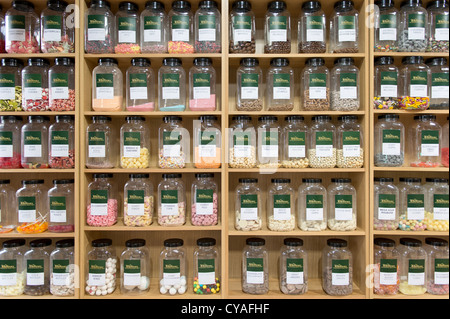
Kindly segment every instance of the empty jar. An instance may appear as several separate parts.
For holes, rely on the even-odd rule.
[[[291,52],[291,29],[290,14],[287,8],[287,4],[283,1],[272,1],[267,5],[267,9],[265,17],[265,43],[264,52],[271,54],[275,53],[282,54],[287,54]]]
[[[431,75],[431,93],[429,109],[444,109],[448,110],[450,105],[449,100],[449,66],[446,58],[441,58],[431,58],[426,60],[426,64],[430,67]]]
[[[287,238],[282,242],[284,243],[280,253],[280,289],[284,294],[291,295],[297,295],[306,293],[308,290],[308,269],[307,265],[308,261],[308,256],[306,251],[303,247],[303,240],[296,238]]]
[[[422,115],[414,116],[414,123],[410,126],[408,134],[412,141],[408,142],[409,150],[410,167],[420,167],[424,168],[431,167],[438,167],[441,163],[441,150],[442,130],[440,125],[436,120],[436,115]]]
[[[327,24],[326,16],[322,9],[320,1],[308,1],[304,3],[303,2],[298,21],[298,53],[326,53]]]
[[[242,292],[255,295],[266,294],[269,290],[269,259],[268,252],[265,246],[265,240],[261,238],[248,238],[246,241],[246,245],[243,250],[242,257]]]

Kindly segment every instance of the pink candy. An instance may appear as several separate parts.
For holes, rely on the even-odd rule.
[[[196,211],[196,206],[195,202],[192,206],[191,213],[191,221],[192,225],[197,226],[210,226],[217,225],[218,219],[218,200],[217,193],[213,193],[213,210],[212,214],[197,214]]]
[[[92,215],[91,212],[91,207],[90,203],[87,207],[87,224],[90,226],[110,226],[114,225],[117,221],[118,204],[116,199],[108,199],[107,206],[107,214],[105,215]]]

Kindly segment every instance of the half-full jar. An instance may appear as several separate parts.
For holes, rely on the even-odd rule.
[[[48,168],[48,155],[49,117],[45,116],[33,115],[28,117],[28,122],[23,125],[21,129],[21,166],[24,168]]]
[[[260,230],[262,226],[262,207],[261,190],[258,185],[258,179],[252,178],[240,178],[239,183],[235,191],[235,230],[246,231]]]
[[[185,224],[186,218],[186,196],[185,194],[186,190],[181,174],[163,174],[162,176],[163,180],[158,184],[158,224],[161,226],[181,226]]]
[[[112,240],[104,238],[92,240],[91,249],[87,254],[86,259],[86,274],[85,279],[86,285],[85,290],[89,295],[96,296],[104,296],[113,293],[116,287],[117,259],[115,252],[112,246]]]
[[[374,238],[374,276],[373,281],[374,285],[373,292],[378,295],[398,295],[400,278],[399,276],[400,258],[400,254],[396,249],[394,240],[385,238]]]
[[[229,53],[256,53],[256,20],[254,12],[252,10],[252,4],[248,1],[243,0],[233,1],[230,15],[229,34],[230,39],[229,46]]]
[[[92,116],[92,122],[86,127],[86,152],[85,150],[86,155],[85,164],[87,168],[95,169],[98,168],[112,168],[116,166],[117,159],[116,156],[116,146],[113,129],[111,125],[111,117],[101,116]]]
[[[12,1],[11,6],[5,13],[5,32],[4,30],[5,38],[5,49],[7,53],[16,53],[21,54],[40,53],[40,19],[38,14],[36,14],[34,4],[28,1]]]
[[[324,231],[327,227],[327,190],[322,184],[322,178],[303,178],[300,186],[298,190],[298,227],[303,231]]]
[[[71,10],[67,10],[68,3],[66,1],[58,0],[52,0],[47,2],[47,6],[41,13],[41,51],[44,53],[75,53],[75,27],[66,25],[71,19]]]
[[[172,7],[168,14],[169,27],[168,50],[169,54],[190,54],[194,53],[194,15],[191,9],[191,4],[187,1],[180,0],[182,1],[175,1],[172,3]]]
[[[259,60],[255,58],[243,58],[240,62],[237,72],[236,85],[236,110],[241,111],[261,111],[263,107],[264,92],[263,87],[263,72],[259,65]]]
[[[427,253],[427,263],[426,268],[427,276],[427,292],[433,295],[442,295],[449,294],[449,254],[448,241],[440,238],[426,238],[424,248]]]
[[[94,180],[89,183],[87,191],[87,214],[86,223],[90,226],[112,226],[117,222],[118,210],[118,194],[115,182],[112,179],[114,174],[107,174],[99,173],[93,175]]]
[[[159,86],[158,84],[158,99],[159,97],[158,106],[160,111],[184,111],[186,108],[186,73],[182,66],[182,60],[178,58],[164,58],[162,67],[158,71]]]
[[[126,111],[140,111],[149,112],[155,110],[155,88],[156,82],[155,75],[151,67],[150,60],[145,58],[133,58],[131,61],[131,65],[126,72]]]
[[[5,58],[0,60],[0,111],[22,111],[22,90],[21,73],[23,66],[23,62],[20,60],[12,58]]]
[[[126,122],[121,126],[120,133],[120,167],[125,168],[146,168],[149,166],[150,156],[150,133],[148,125],[145,124],[145,117],[139,116],[126,116]]]
[[[308,290],[308,270],[307,265],[308,263],[307,252],[302,248],[303,244],[303,240],[296,238],[286,238],[280,252],[280,275],[279,273],[280,289],[282,293],[289,295],[297,295],[306,293]]]
[[[18,116],[0,116],[0,169],[12,169],[21,167],[21,137],[22,117]]]
[[[331,183],[327,189],[328,199],[328,216],[327,221],[329,229],[336,231],[351,231],[356,229],[357,225],[357,193],[355,188],[351,183],[351,179],[347,178],[332,178]]]
[[[164,247],[160,254],[159,259],[159,290],[161,294],[166,295],[166,294],[173,295],[179,294],[181,295],[185,293],[187,289],[187,276],[186,253],[183,240],[178,238],[172,238],[164,241]]]
[[[393,57],[385,56],[381,57],[375,58],[374,63],[374,95],[373,99],[374,105],[374,109],[398,109],[399,104],[398,99],[400,96],[400,86],[398,82],[398,75],[399,71],[397,66],[394,63]]]
[[[400,201],[399,197],[400,195],[398,187],[394,183],[394,179],[389,177],[374,177],[374,222],[373,220],[374,230],[396,230],[399,226],[399,205]]]
[[[242,257],[242,291],[245,293],[257,295],[269,293],[269,259],[268,252],[265,246],[265,240],[261,238],[248,238],[246,241],[246,245],[243,250]]]
[[[360,107],[360,75],[359,68],[355,66],[353,58],[339,58],[334,61],[334,66],[331,70],[330,75],[331,79],[330,84],[331,106],[331,110],[338,111],[357,111]]]
[[[73,59],[69,58],[55,58],[55,65],[50,68],[48,72],[49,88],[49,111],[75,111],[75,64]]]
[[[194,18],[194,27],[195,53],[221,53],[221,15],[216,1],[207,0],[200,2]]]
[[[449,182],[448,178],[426,178],[426,184],[424,185],[425,191],[425,205],[427,224],[427,229],[431,231],[441,231],[448,232],[449,228]]]
[[[252,123],[252,117],[243,115],[241,116],[233,116],[229,132],[228,150],[229,154],[228,163],[229,167],[234,168],[254,168],[256,165],[256,131]]]
[[[326,53],[327,24],[326,16],[321,7],[321,3],[318,1],[308,1],[304,3],[303,2],[298,21],[298,53]]]
[[[329,70],[325,65],[324,59],[320,58],[311,58],[306,61],[305,66],[302,71],[300,85],[301,109],[305,111],[325,111],[330,109],[330,74]]]
[[[143,239],[130,239],[125,242],[125,248],[120,256],[120,274],[121,272],[120,289],[122,294],[126,294],[137,295],[142,294],[148,291],[150,286],[150,282],[151,268],[149,250],[145,247],[146,241]]]
[[[290,185],[291,181],[290,179],[276,178],[271,180],[272,185],[268,191],[267,208],[267,224],[270,231],[291,231],[295,229],[296,225],[295,202],[295,192]]]
[[[167,53],[168,37],[168,19],[165,10],[165,4],[159,1],[146,1],[145,7],[140,16],[140,45],[142,53]]]
[[[221,141],[221,130],[217,116],[207,115],[199,116],[199,123],[194,125],[193,133],[194,155],[194,166],[197,168],[220,168],[222,160],[221,156],[222,152]]]
[[[125,226],[148,226],[152,224],[153,220],[155,200],[153,192],[153,185],[149,179],[149,174],[129,174],[129,180],[125,183],[123,192],[124,208],[124,217],[123,221]]]
[[[429,32],[429,23],[427,10],[422,5],[422,0],[406,0],[401,3],[400,14],[399,37],[399,52],[425,52],[427,45],[427,35]]]
[[[35,234],[44,232],[48,229],[49,211],[48,189],[44,184],[44,180],[40,179],[34,179],[30,180],[22,180],[22,187],[16,191],[17,210],[18,218],[18,225],[16,229],[19,233],[26,234]]]
[[[265,16],[265,42],[264,53],[271,53],[286,54],[291,53],[291,20],[289,11],[287,9],[287,4],[283,1],[273,1],[268,4]]]
[[[441,152],[442,129],[440,125],[436,120],[436,115],[422,115],[414,116],[414,124],[411,125],[409,129],[408,136],[413,140],[408,143],[409,148],[408,152],[409,154],[410,166],[415,167],[420,167],[424,168],[431,167],[438,167],[441,163]]]
[[[49,219],[48,231],[54,233],[61,233],[74,232],[75,226],[75,198],[74,179],[55,179],[53,182],[53,187],[48,191],[49,209],[50,216]]]
[[[92,0],[88,9],[85,14],[85,53],[98,54],[114,53],[114,48],[116,33],[115,15],[111,11],[111,7],[109,1],[103,0]]]
[[[24,260],[23,251],[24,240],[16,239],[11,239],[3,242],[0,252],[0,296],[17,296],[23,294],[26,280],[26,268]]]
[[[182,126],[182,118],[177,116],[167,116],[163,118],[163,122],[159,129],[159,162],[158,166],[161,168],[184,168],[187,162],[190,162],[190,148],[189,132]]]
[[[12,232],[15,228],[17,224],[17,212],[15,196],[15,190],[10,185],[10,179],[0,179],[0,208],[1,206],[0,215],[0,233],[7,233]]]
[[[74,243],[74,238],[69,239],[64,239],[60,240],[55,243],[55,249],[50,254],[50,294],[58,296],[73,296],[75,289],[75,266]]]
[[[359,12],[355,9],[353,1],[347,0],[344,0],[334,3],[334,11],[330,19],[330,53],[357,53],[359,50]]]
[[[343,296],[352,294],[353,290],[353,257],[352,253],[348,247],[347,241],[335,238],[331,238],[327,240],[327,246],[323,249],[322,256],[322,288],[327,294],[335,296]]]
[[[306,152],[309,143],[308,139],[309,129],[307,124],[305,124],[303,116],[287,116],[285,119],[285,124],[282,130],[282,142],[283,146],[282,163],[282,167],[287,168],[306,168],[309,164],[309,160],[307,157]]]
[[[117,60],[113,58],[100,58],[98,61],[98,66],[95,67],[92,73],[92,109],[95,111],[113,112],[122,110],[123,96],[123,75],[121,70],[119,69]]]
[[[210,173],[200,173],[195,175],[195,179],[192,184],[191,189],[191,224],[195,226],[213,226],[218,224],[219,212],[219,197],[217,184],[214,180],[214,174]]]
[[[189,107],[191,111],[216,111],[216,102],[217,98],[216,93],[216,72],[212,64],[212,60],[209,58],[195,58],[192,66],[189,72]]]
[[[336,162],[338,168],[361,168],[364,163],[364,139],[362,126],[359,122],[358,116],[352,115],[338,116],[338,120],[340,124],[336,129],[337,141]]]
[[[447,59],[438,57],[437,58],[426,59],[426,64],[430,67],[431,75],[431,93],[430,104],[429,109],[449,109],[449,67]]]
[[[139,9],[138,5],[132,2],[126,2],[124,1],[119,3],[118,11],[115,16],[116,30],[117,34],[114,52],[118,54],[124,54],[128,53],[135,54],[140,54],[140,18]]]
[[[193,290],[195,294],[218,294],[221,288],[220,263],[220,254],[216,246],[216,240],[213,238],[199,238],[197,241],[197,246],[194,251],[193,256],[194,260],[193,264],[194,268],[193,273]]]
[[[430,68],[424,63],[423,57],[419,56],[410,56],[402,59],[402,66],[399,71],[400,79],[400,94],[399,105],[401,109],[414,110],[421,110],[428,109],[431,95],[431,76],[432,76]]]
[[[66,169],[75,168],[75,130],[74,115],[57,115],[55,118],[55,123],[51,124],[49,128],[48,139],[49,150],[48,151],[48,161],[50,168]]]
[[[448,1],[432,1],[427,4],[428,19],[429,25],[429,32],[427,36],[428,43],[426,51],[429,52],[449,52],[449,5]]]
[[[394,52],[398,51],[398,38],[397,29],[399,25],[400,19],[399,11],[395,8],[393,0],[377,0],[375,2],[376,8],[374,20],[375,25],[374,36],[375,37],[374,44],[374,52]]]
[[[49,63],[48,59],[38,58],[32,58],[28,59],[28,65],[22,69],[22,107],[24,111],[47,111],[49,108],[49,81],[48,79]]]
[[[29,246],[31,248],[24,253],[24,264],[26,271],[26,283],[24,289],[24,294],[32,296],[41,296],[49,293],[49,284],[50,264],[49,266],[50,258],[50,253],[47,251],[52,242],[52,239],[38,239],[30,241]]]
[[[337,144],[336,129],[335,125],[331,121],[331,116],[320,115],[312,117],[312,123],[310,127],[309,140],[309,147],[307,151],[310,167],[315,168],[334,168],[336,165],[336,146]]]
[[[378,116],[378,121],[375,125],[374,130],[374,162],[375,166],[384,167],[398,167],[403,166],[405,154],[405,127],[399,120],[399,115],[395,114],[386,114]]]
[[[269,111],[292,111],[294,108],[294,98],[295,94],[294,81],[294,70],[290,65],[290,61],[285,58],[275,58],[271,60],[269,69],[266,76],[266,109]]]
[[[396,248],[400,253],[400,278],[399,291],[406,295],[423,295],[427,290],[427,276],[426,278],[427,255],[426,251],[422,247],[422,243],[420,240],[411,238],[400,238],[400,245]]]
[[[258,163],[258,167],[263,168],[277,168],[281,166],[282,152],[282,148],[280,144],[281,136],[281,128],[278,122],[278,118],[275,116],[262,116],[258,118],[257,137],[257,143],[258,147],[257,152]]]
[[[398,186],[400,193],[400,214],[399,229],[406,231],[424,231],[427,227],[427,221],[425,218],[426,213],[425,208],[425,189],[421,182],[422,182],[421,178],[406,178],[402,177],[399,179],[400,183]]]

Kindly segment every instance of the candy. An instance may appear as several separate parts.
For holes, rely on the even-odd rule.
[[[90,226],[110,226],[114,225],[117,221],[117,216],[118,204],[116,199],[108,199],[107,204],[107,214],[105,215],[96,215],[91,213],[91,205],[90,203],[87,207],[87,224]]]
[[[124,205],[124,226],[147,226],[151,225],[153,221],[154,203],[154,196],[144,196],[144,211],[142,215],[136,214],[130,214],[128,207],[128,200],[129,199],[125,198]]]
[[[178,205],[178,213],[174,215],[170,215],[166,214],[167,213],[162,210],[161,203],[158,207],[158,224],[161,226],[181,226],[185,224],[186,208],[186,203],[184,202],[179,202]]]
[[[281,164],[282,167],[285,168],[307,168],[309,165],[309,159],[305,157],[306,158],[302,158],[291,160],[283,160]]]
[[[101,111],[110,112],[119,111],[122,109],[123,97],[121,96],[114,96],[114,98],[112,99],[93,99],[92,104],[92,109],[95,111]]]
[[[316,149],[309,149],[307,153],[308,153],[308,158],[310,163],[310,167],[315,168],[334,168],[336,165],[336,150],[334,147],[332,150],[332,156],[328,157],[326,157],[316,156]]]
[[[0,98],[0,111],[10,112],[11,111],[22,111],[22,87],[20,86],[15,86],[15,99],[11,100],[1,100]]]
[[[64,281],[64,284],[60,284],[61,281],[54,278],[54,276],[56,276],[60,279],[62,275],[61,273],[56,274],[52,273],[50,277],[50,293],[57,296],[72,296],[74,295],[75,287],[75,282],[74,265],[69,265],[69,267],[67,267],[65,275],[67,276]],[[69,271],[68,273],[66,272]]]
[[[141,47],[141,52],[144,53],[152,53],[156,54],[161,53],[167,53],[167,48],[163,45],[145,45]]]
[[[110,53],[114,53],[114,45],[110,35],[108,34],[107,34],[104,41],[91,41],[87,40],[85,43],[85,52],[88,53],[101,54]]]
[[[19,273],[16,273],[16,284],[14,285],[0,285],[0,296],[15,296],[23,294],[25,285],[26,277],[25,270]]]
[[[339,220],[332,218],[328,219],[327,223],[329,228],[334,231],[348,231],[355,230],[357,226],[356,223],[356,215],[353,214],[352,219],[353,220]]]
[[[196,203],[193,204],[191,208],[191,221],[192,225],[197,226],[210,226],[217,225],[218,219],[218,198],[217,193],[213,193],[213,208],[210,214],[199,214],[197,211],[197,207]]]
[[[274,231],[291,231],[295,229],[296,221],[295,215],[291,213],[290,218],[291,219],[285,220],[276,220],[273,215],[269,217],[268,222],[268,226],[269,230]]]
[[[115,46],[115,53],[118,54],[139,54],[141,50],[139,45],[134,43],[122,43]]]
[[[16,152],[13,152],[13,157],[0,157],[0,168],[5,169],[9,169],[20,168],[21,166],[21,154]]]
[[[219,43],[208,41],[196,41],[195,44],[195,52],[198,53],[220,53],[221,51],[221,46],[219,41]]]
[[[404,294],[407,295],[419,295],[423,294],[427,291],[426,287],[425,287],[421,285],[410,285],[409,286],[408,281],[406,276],[400,279],[401,281],[399,287],[399,291]]]
[[[392,220],[383,220],[375,219],[374,222],[374,230],[395,230],[397,229],[399,225],[398,221]]]
[[[253,146],[248,146],[249,148],[248,156],[235,156],[235,149],[234,147],[229,149],[229,163],[228,163],[230,168],[252,168],[256,167],[256,148]]]
[[[428,225],[427,226],[427,230],[432,231],[437,231],[448,232],[449,230],[449,220],[440,220],[434,219],[434,214],[431,212],[426,212],[425,215],[424,224]]]
[[[68,35],[64,35],[61,37],[61,41],[43,41],[41,45],[41,49],[43,53],[74,53],[75,51],[74,44],[72,40],[70,40]]]
[[[159,155],[159,167],[162,168],[184,168],[186,164],[185,159],[185,155],[182,150],[181,152],[180,150],[180,156],[172,157],[168,157],[164,156],[164,151],[165,150],[161,149]]]
[[[215,283],[213,284],[200,284],[199,281],[198,276],[194,278],[193,286],[193,290],[195,294],[215,294],[219,293],[220,289],[220,282],[219,278],[215,277]]]
[[[20,226],[17,226],[17,230],[19,233],[28,234],[33,234],[45,232],[48,228],[48,222],[44,220],[46,216],[42,217],[37,218],[35,222],[22,223]]]
[[[411,110],[424,110],[428,109],[429,105],[430,99],[429,97],[414,97],[404,96],[399,99],[399,107],[400,109]]]
[[[22,107],[24,111],[34,112],[41,111],[47,111],[49,107],[49,89],[47,88],[42,88],[42,90],[41,99],[25,99],[22,103]]]
[[[398,50],[398,46],[393,45],[389,45],[387,44],[385,45],[375,45],[374,48],[374,52],[397,52]]]
[[[389,285],[383,284],[380,283],[380,263],[378,263],[374,265],[374,293],[378,295],[394,295],[398,293],[400,280],[399,279],[399,269],[397,264],[397,283],[393,285]]]
[[[428,279],[427,286],[427,292],[434,295],[445,295],[449,294],[449,285],[447,284],[436,284],[434,283],[434,279]]]
[[[196,168],[220,168],[221,164],[221,148],[217,147],[215,149],[215,154],[212,154],[216,156],[211,156],[205,157],[207,156],[200,157],[200,152],[199,147],[195,147],[195,152],[194,150],[195,155],[195,159],[194,164]]]
[[[173,53],[178,54],[190,54],[194,53],[194,47],[188,43],[180,41],[169,41],[168,46],[168,50],[169,54]]]
[[[74,230],[75,228],[73,224],[67,224],[65,225],[51,225],[48,227],[48,231],[50,232],[57,233],[61,233],[74,232]]]
[[[363,166],[364,162],[364,149],[360,147],[360,155],[358,156],[350,156],[344,157],[344,153],[342,149],[338,149],[336,155],[336,163],[338,168],[360,168]]]
[[[406,213],[400,216],[399,227],[400,230],[409,231],[422,231],[427,229],[426,219],[421,220],[417,220],[407,219],[407,215]],[[430,214],[427,212],[425,212],[425,214]]]
[[[216,109],[216,96],[215,94],[211,94],[209,99],[191,99],[189,102],[189,107],[191,111],[215,111]]]
[[[121,157],[121,167],[124,168],[147,168],[149,165],[149,157],[150,159],[149,150],[145,147],[141,147],[140,150],[140,156],[138,157]]]
[[[447,147],[445,147],[441,149],[441,161],[443,166],[448,167],[449,167],[449,148]]]
[[[73,89],[69,89],[69,98],[67,99],[53,99],[50,95],[50,104],[48,110],[58,112],[63,111],[74,111],[75,109],[75,92]]]
[[[175,284],[166,284],[164,278],[160,280],[160,292],[161,294],[165,294],[169,293],[171,295],[179,294],[183,294],[185,293],[187,288],[187,284],[186,277],[184,276],[180,276],[179,283]]]
[[[386,109],[390,110],[394,109],[398,109],[399,104],[398,99],[391,98],[387,97],[375,97],[373,98],[374,104],[374,109]]]
[[[15,226],[11,225],[5,226],[1,226],[0,224],[0,234],[8,233],[13,231],[15,228]]]
[[[117,260],[114,258],[107,258],[105,265],[106,265],[105,270],[105,284],[101,286],[94,285],[90,285],[89,280],[86,281],[86,286],[85,290],[89,295],[93,295],[102,296],[113,293],[115,289],[116,283],[116,278],[117,266],[116,268]]]
[[[18,54],[40,53],[40,49],[39,44],[36,38],[29,32],[28,31],[25,35],[25,41],[12,41],[6,44],[5,48],[7,53],[20,53]]]
[[[139,105],[127,106],[127,111],[134,112],[149,112],[154,111],[155,107],[154,102],[150,102],[142,104]]]
[[[52,157],[51,152],[49,155],[49,164],[50,168],[65,169],[70,169],[75,167],[74,158],[74,150],[69,150],[68,155],[67,157]]]

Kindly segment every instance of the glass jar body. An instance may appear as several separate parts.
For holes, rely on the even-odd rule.
[[[155,83],[156,85],[155,75],[152,69],[148,66],[130,66],[126,72],[126,81],[127,85],[126,92],[126,111],[135,111],[150,112],[155,110]]]
[[[448,82],[450,70],[448,63],[444,65],[430,65],[431,77],[431,92],[429,109],[448,110],[450,105],[449,100],[449,89]]]
[[[270,231],[291,231],[295,229],[296,225],[296,216],[294,208],[295,206],[295,193],[294,191],[287,182],[275,182],[269,190],[268,192],[267,209],[267,224]]]
[[[376,181],[374,184],[374,230],[394,230],[398,229],[399,223],[399,188],[390,181]]]
[[[85,52],[89,54],[97,54],[114,53],[114,45],[116,42],[116,27],[115,18],[109,7],[105,5],[101,5],[92,4],[86,12],[85,17]]]
[[[427,35],[428,44],[427,47],[426,52],[449,52],[449,42],[448,25],[450,12],[448,4],[444,6],[440,5],[431,5],[427,6],[428,17],[429,27],[429,32]]]
[[[282,145],[284,145],[282,148],[282,167],[287,168],[305,168],[309,166],[309,160],[307,156],[307,150],[309,147],[309,139],[308,141],[309,128],[302,119],[289,119],[282,129]]]
[[[294,98],[295,94],[294,81],[294,72],[292,68],[288,66],[284,66],[280,67],[271,66],[268,71],[266,78],[266,109],[269,111],[292,111],[294,108]]]
[[[209,7],[205,6],[200,6],[196,12],[194,17],[194,21],[195,53],[221,53],[221,16],[220,12],[218,8],[213,6]]]
[[[262,226],[262,201],[260,193],[260,189],[257,185],[257,182],[243,182],[239,184],[235,191],[235,229],[241,231],[247,231],[260,230]]]
[[[427,280],[426,274],[427,256],[426,251],[421,247],[409,247],[405,245],[400,245],[397,249],[400,253],[400,268],[399,266],[400,278],[399,290],[402,294],[409,295],[423,295],[427,290],[426,286]]]
[[[330,72],[331,79],[330,84],[331,105],[330,109],[332,110],[345,112],[359,110],[360,106],[360,75],[359,68],[353,64],[349,65],[338,64],[337,63]]]
[[[40,33],[40,19],[38,14],[34,10],[34,8],[28,5],[17,5],[19,6],[14,6],[8,9],[5,14],[5,51],[8,53],[17,53],[21,54],[40,53],[40,42],[41,38]]]
[[[230,14],[230,32],[229,30],[230,42],[229,49],[230,53],[256,53],[256,21],[255,14],[250,10],[232,10]]]
[[[50,213],[48,231],[51,232],[60,233],[73,232],[75,228],[74,217],[75,219],[74,202],[74,198],[75,194],[73,182],[60,182],[56,181],[53,188],[49,189],[48,194]]]
[[[115,291],[116,285],[117,262],[117,258],[113,249],[110,245],[103,247],[94,247],[87,253],[86,264],[86,268],[87,270],[85,280],[86,283],[85,292],[92,296],[103,296],[111,294]]]
[[[400,94],[399,105],[400,109],[413,110],[425,110],[429,108],[429,105],[431,93],[431,72],[429,67],[422,63],[414,63],[412,64],[405,64],[399,69],[400,83]]]
[[[159,285],[160,293],[164,295],[181,295],[185,293],[187,289],[186,252],[184,247],[165,247],[160,254],[159,265],[159,277],[160,281]]]
[[[215,246],[197,246],[194,251],[193,255],[194,261],[193,266],[194,288],[193,290],[195,294],[204,294],[208,295],[213,294],[217,294],[221,290],[220,261],[220,254],[218,250]]]
[[[199,65],[195,66],[195,65],[189,70],[189,107],[191,111],[216,111],[216,102],[218,97],[216,94],[216,71],[212,65]]]
[[[57,247],[51,252],[50,257],[50,294],[58,296],[73,296],[75,289],[75,264],[74,247]]]
[[[169,26],[168,49],[168,53],[178,54],[183,53],[190,54],[194,53],[194,15],[190,9],[176,10],[172,8],[168,14]]]
[[[70,10],[66,10],[67,7],[54,7],[50,5],[41,12],[41,51],[44,53],[75,53],[75,28],[67,25],[67,22],[70,21]]]
[[[400,21],[399,19],[400,15],[398,10],[394,6],[390,7],[382,7],[378,6],[378,10],[375,11],[375,15],[374,19],[375,23],[374,44],[374,52],[398,52],[398,28]]]
[[[182,125],[179,120],[170,120],[160,126],[159,131],[159,168],[183,168],[190,162],[189,133]]]
[[[361,168],[364,164],[364,139],[362,126],[358,123],[356,118],[346,118],[344,117],[336,130],[337,140],[336,163],[338,168]]]
[[[100,168],[112,168],[117,166],[117,143],[115,143],[115,134],[110,123],[107,119],[96,119],[94,118],[92,123],[87,126],[86,131],[86,155],[85,164],[87,168],[95,169]]]
[[[268,54],[272,54],[276,53],[281,54],[287,54],[291,53],[291,20],[289,11],[285,9],[283,10],[270,10],[270,9],[266,12],[265,19],[265,42],[264,53]]]
[[[21,132],[22,122],[21,118],[12,116],[6,117],[0,117],[0,136],[1,140],[0,153],[0,168],[5,169],[12,169],[21,167]]]
[[[310,167],[315,168],[334,168],[336,165],[336,128],[332,122],[328,119],[316,119],[310,127],[308,155],[309,163]]]
[[[195,226],[213,226],[218,224],[219,212],[219,203],[218,188],[216,183],[212,177],[203,177],[199,176],[192,184],[191,191],[191,224]]]
[[[393,64],[387,64],[383,65],[375,65],[374,76],[374,109],[398,109],[399,107],[398,99],[400,96],[400,86],[398,82],[398,74],[399,72],[398,67]]]
[[[145,118],[136,118],[132,117],[127,119],[127,122],[122,125],[120,131],[120,167],[125,168],[145,168],[149,167],[150,155],[150,133],[148,125],[145,122]]]
[[[0,66],[0,77],[5,83],[0,92],[0,111],[22,111],[22,89],[21,76],[22,66]]]
[[[427,223],[427,230],[434,231],[440,231],[449,232],[449,186],[448,181],[442,180],[430,180],[424,185],[425,191],[425,207]]]
[[[159,110],[164,112],[173,111],[184,111],[186,108],[186,73],[181,66],[163,66],[159,69],[158,76],[159,80],[158,105]]]
[[[375,266],[374,273],[374,293],[378,295],[394,295],[398,294],[399,290],[400,274],[399,275],[400,261],[400,254],[395,247],[386,247],[374,244],[374,262]]]
[[[427,253],[427,263],[426,268],[427,276],[427,293],[434,295],[449,295],[448,273],[445,266],[449,259],[449,251],[448,244],[440,246],[438,245],[434,245],[430,243],[425,245],[424,249]]]
[[[75,129],[74,118],[70,117],[64,117],[56,119],[56,122],[50,125],[48,135],[48,143],[49,147],[48,154],[48,162],[50,168],[65,169],[71,169],[75,167]]]
[[[23,294],[26,281],[26,270],[24,258],[23,253],[21,247],[12,247],[6,248],[7,247],[0,249],[0,263],[2,267],[7,266],[8,268],[13,267],[13,273],[16,275],[11,277],[11,273],[6,274],[2,274],[2,277],[6,275],[6,278],[2,278],[2,285],[0,285],[0,296],[17,296]]]
[[[247,245],[244,249],[242,255],[242,291],[245,293],[257,295],[264,294],[268,293],[269,289],[268,259],[268,252],[264,246],[253,246]]]
[[[49,83],[49,111],[75,111],[75,67],[74,63],[69,65],[55,65],[50,68],[48,73]]]
[[[49,107],[49,85],[48,76],[49,66],[44,63],[43,65],[31,64],[25,66],[22,70],[22,107],[23,111],[48,111]]]
[[[327,45],[326,46],[327,30],[327,21],[326,16],[322,9],[316,10],[302,10],[299,17],[298,24],[298,53],[326,53]]]
[[[338,182],[340,181],[330,184],[327,190],[328,196],[328,217],[327,221],[329,229],[336,231],[351,231],[356,229],[357,225],[357,193],[355,188],[348,182]]]
[[[146,176],[134,175],[124,184],[124,217],[123,221],[125,226],[133,226],[137,227],[142,226],[148,226],[152,224],[153,220],[155,200],[153,190],[153,186],[149,179]]]
[[[256,165],[256,132],[255,128],[251,122],[251,118],[247,118],[243,119],[239,118],[235,118],[231,124],[230,129],[228,146],[229,144],[229,162],[228,164],[230,168],[254,168]]]
[[[284,245],[281,249],[279,265],[280,269],[280,289],[284,294],[291,295],[296,295],[305,294],[308,290],[308,266],[307,268],[308,257],[307,252],[300,246]]]
[[[281,133],[281,129],[276,119],[268,119],[260,121],[260,122],[257,128],[257,143],[258,147],[257,150],[258,168],[277,168],[281,166],[282,150],[280,143]]]
[[[324,231],[327,227],[327,209],[328,205],[327,198],[328,198],[327,189],[318,181],[306,181],[299,187],[298,194],[298,210],[299,214],[298,219],[298,227],[303,231]]]
[[[237,77],[236,81],[237,85],[236,94],[236,109],[239,111],[261,111],[263,108],[264,99],[263,80],[263,74],[262,69],[258,66],[241,66],[237,69]]]
[[[343,296],[352,294],[353,290],[353,257],[351,251],[346,247],[334,247],[326,246],[323,251],[322,256],[322,285],[323,289],[328,295],[337,296]]]
[[[427,229],[427,219],[424,218],[428,213],[425,209],[425,191],[424,187],[420,182],[407,180],[398,186],[400,193],[400,208],[399,229],[406,231],[422,231]]]
[[[160,182],[158,186],[158,224],[161,226],[181,226],[185,224],[186,220],[186,204],[185,187],[183,181],[177,178],[172,178],[170,179],[166,179]]]
[[[123,75],[121,71],[115,63],[103,63],[95,67],[92,73],[92,98],[93,96],[92,105],[93,111],[102,112],[100,111],[111,112],[121,111],[123,108]]]
[[[128,247],[120,254],[120,274],[121,272],[120,288],[121,294],[132,295],[141,295],[147,292],[150,287],[150,283],[151,269],[149,252],[147,248],[142,246],[137,247]]]
[[[305,111],[325,111],[330,110],[330,70],[324,65],[311,65],[305,67],[302,72],[302,77],[300,82],[301,92],[301,108]]]
[[[379,119],[375,126],[375,141],[374,162],[375,166],[384,167],[398,167],[403,166],[405,155],[405,129],[403,124],[397,119]]]
[[[399,39],[399,52],[425,52],[427,45],[427,40],[426,36],[429,32],[428,11],[420,5],[406,5],[401,7],[400,12]]]
[[[113,226],[117,221],[119,203],[119,199],[116,184],[111,180],[112,176],[99,176],[94,178],[92,182],[88,184],[87,197],[87,217],[86,221],[88,226]]]
[[[49,265],[50,257],[45,247],[31,247],[24,255],[24,265],[26,268],[26,283],[24,289],[24,294],[32,296],[41,296],[49,293],[49,286],[50,282],[49,278],[50,272]]]
[[[359,50],[359,12],[355,8],[351,7],[345,9],[337,7],[330,18],[330,53],[357,53]]]
[[[442,127],[433,119],[424,118],[415,120],[415,123],[410,126],[408,136],[413,139],[409,145],[409,152],[410,166],[415,167],[438,167],[441,163],[441,148],[440,144],[442,139]]]
[[[136,10],[119,9],[115,15],[116,32],[115,41],[116,39],[114,51],[117,54],[138,54],[141,52],[140,43],[140,13]]]

